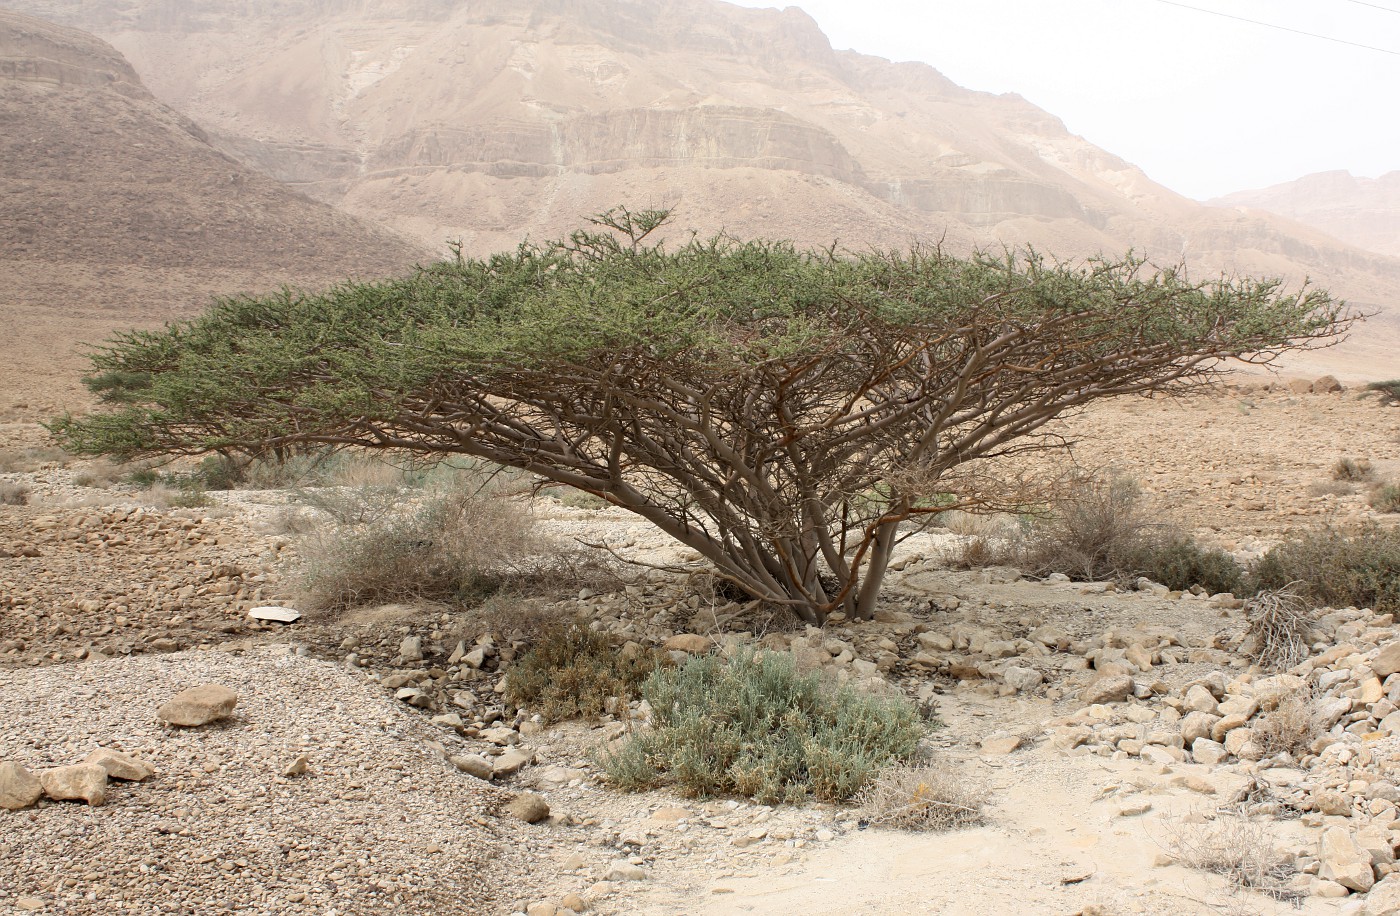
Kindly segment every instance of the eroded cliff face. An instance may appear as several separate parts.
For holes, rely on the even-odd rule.
[[[1195,274],[1268,272],[1332,285],[1364,305],[1382,306],[1400,296],[1400,261],[1355,249],[1304,225],[1258,212],[1201,206],[1156,184],[1134,166],[1068,132],[1059,120],[1015,95],[989,95],[960,88],[929,66],[834,51],[813,20],[798,9],[756,11],[710,0],[300,0],[264,0],[231,6],[216,0],[9,0],[21,8],[71,22],[84,19],[126,54],[156,96],[196,119],[228,154],[310,195],[436,246],[455,238],[477,254],[568,232],[584,216],[618,204],[673,207],[683,228],[788,237],[801,243],[858,247],[936,240],[955,247],[1029,245],[1066,257],[1133,249],[1163,262],[1186,261]]]

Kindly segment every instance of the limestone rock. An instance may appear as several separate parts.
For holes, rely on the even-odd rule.
[[[667,639],[662,647],[668,651],[675,650],[694,655],[707,653],[712,649],[713,643],[709,638],[698,634],[677,634]]]
[[[1030,668],[1015,666],[1010,666],[1003,673],[1003,679],[1007,685],[1020,692],[1026,692],[1034,690],[1042,684],[1044,679],[1040,672]]]
[[[1328,790],[1323,790],[1315,793],[1312,800],[1315,809],[1325,815],[1348,817],[1352,816],[1353,810],[1350,798],[1339,792]]]
[[[52,768],[41,771],[39,776],[44,792],[48,797],[58,800],[82,800],[92,807],[104,804],[108,773],[102,766],[94,763],[81,763],[73,765]]]
[[[990,756],[997,756],[1010,754],[1021,746],[1021,738],[1014,736],[990,736],[982,740],[980,744],[981,753]]]
[[[1319,877],[1325,880],[1332,880],[1356,892],[1364,893],[1370,889],[1375,882],[1370,853],[1357,844],[1349,831],[1342,827],[1332,827],[1324,831],[1321,839],[1319,856],[1320,862]]]
[[[605,877],[605,881],[638,881],[647,879],[648,875],[647,870],[624,860],[618,860],[611,863]]]
[[[1099,677],[1080,690],[1080,701],[1087,705],[1124,701],[1133,692],[1134,684],[1133,679],[1125,674],[1112,674]]]
[[[1183,718],[1180,725],[1180,734],[1185,744],[1190,745],[1199,738],[1210,738],[1212,727],[1220,718],[1209,713],[1197,711],[1193,711]]]
[[[492,764],[493,776],[498,777],[514,775],[533,760],[533,754],[527,753],[516,748],[511,748],[499,756],[494,758]]]
[[[160,719],[170,724],[183,727],[197,727],[228,716],[236,706],[238,698],[234,691],[219,685],[207,684],[184,690],[161,706],[157,714]]]
[[[1196,762],[1209,765],[1213,765],[1221,763],[1228,759],[1229,753],[1223,745],[1213,740],[1202,737],[1196,739],[1191,746],[1191,753]]]
[[[1219,714],[1219,705],[1210,691],[1200,684],[1196,684],[1189,688],[1184,699],[1184,705],[1187,709],[1212,715]]]
[[[480,779],[489,781],[493,776],[493,765],[487,758],[474,754],[454,755],[448,760],[459,770]]]
[[[19,810],[33,805],[42,794],[43,790],[40,780],[21,764],[13,761],[0,761],[0,808],[11,810]]]
[[[100,748],[90,753],[82,762],[88,764],[96,764],[103,767],[109,778],[127,781],[142,781],[155,773],[154,767],[146,761],[108,748]]]
[[[527,823],[533,824],[542,821],[550,815],[550,808],[543,796],[533,792],[522,792],[513,797],[506,807],[506,811],[512,816]]]
[[[1395,641],[1384,646],[1370,663],[1369,666],[1375,675],[1383,680],[1390,675],[1400,670],[1400,641]]]
[[[1375,884],[1367,895],[1365,903],[1358,916],[1400,916],[1400,873],[1392,873]]]

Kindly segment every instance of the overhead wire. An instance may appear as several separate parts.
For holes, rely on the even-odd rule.
[[[1261,20],[1257,20],[1203,7],[1196,6],[1174,0],[1154,0],[1162,4],[1195,11],[1290,33],[1396,56],[1400,56],[1400,51],[1365,44],[1281,25]],[[1361,2],[1361,0],[1352,0],[1352,2]]]
[[[1383,11],[1394,13],[1400,16],[1400,9],[1369,2],[1366,0],[1345,0],[1345,2],[1350,2],[1357,5]]]

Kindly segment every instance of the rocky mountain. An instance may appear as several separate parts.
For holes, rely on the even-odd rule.
[[[153,98],[129,63],[109,45],[85,33],[12,12],[0,11],[0,217],[0,320],[8,330],[0,345],[6,380],[21,400],[31,393],[66,398],[77,388],[76,341],[102,340],[113,328],[156,322],[203,308],[213,294],[277,288],[281,284],[325,283],[353,274],[377,275],[403,269],[426,253],[411,243],[292,190],[215,149],[200,126]]]
[[[1261,210],[1285,216],[1325,232],[1352,245],[1389,256],[1400,257],[1400,171],[1391,172],[1374,179],[1353,176],[1348,171],[1330,171],[1311,174],[1297,180],[1257,190],[1237,192],[1209,202],[1218,206]]]
[[[157,96],[205,127],[219,147],[268,175],[349,212],[436,246],[456,238],[477,254],[566,231],[584,216],[616,204],[674,207],[678,227],[859,247],[932,239],[954,247],[1030,245],[1067,257],[1134,248],[1164,262],[1185,261],[1198,276],[1223,271],[1314,278],[1373,310],[1400,299],[1400,260],[1359,250],[1315,230],[1271,215],[1198,205],[1152,182],[1139,169],[1069,133],[1057,119],[1017,96],[976,93],[955,85],[931,67],[833,50],[814,21],[798,9],[754,10],[709,0],[260,0],[232,5],[211,0],[6,0],[14,7],[93,30],[122,50]],[[1382,319],[1340,353],[1355,367],[1400,340],[1400,322]]]

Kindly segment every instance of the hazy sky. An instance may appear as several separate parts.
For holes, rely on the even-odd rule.
[[[991,92],[1016,92],[1063,120],[1071,131],[1141,167],[1154,180],[1197,200],[1290,180],[1312,172],[1341,169],[1369,178],[1400,168],[1400,0],[1179,0],[903,0],[734,0],[745,7],[800,6],[816,20],[835,46],[893,59],[927,61],[961,86]],[[1181,4],[1386,49],[1384,53],[1254,25],[1187,8]]]

